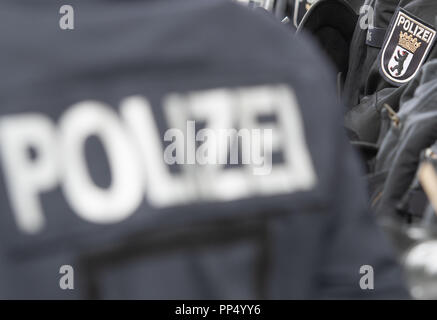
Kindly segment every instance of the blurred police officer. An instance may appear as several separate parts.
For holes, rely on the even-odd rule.
[[[401,275],[385,239],[375,225],[368,211],[356,159],[342,134],[340,110],[336,103],[334,82],[324,60],[307,39],[294,40],[288,29],[274,20],[227,1],[216,0],[74,1],[75,29],[66,31],[58,27],[58,4],[50,0],[28,1],[3,0],[0,5],[0,67],[3,79],[0,83],[0,206],[0,298],[186,298],[406,298]],[[273,132],[272,141],[264,140],[264,167],[252,163],[233,165],[203,163],[194,154],[203,146],[215,147],[214,138],[192,142],[199,128],[222,129],[269,129]],[[374,290],[366,290],[360,283],[362,265],[374,269]],[[169,145],[186,152],[172,164],[173,154],[164,152]],[[273,155],[271,163],[266,160],[269,149]],[[251,156],[246,148],[242,156]]]

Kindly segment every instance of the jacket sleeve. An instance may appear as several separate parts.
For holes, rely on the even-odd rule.
[[[360,171],[357,158],[350,146],[345,140],[341,147],[342,151],[338,169],[338,184],[333,195],[332,215],[333,219],[327,230],[325,237],[327,245],[320,268],[319,285],[320,298],[337,299],[409,299],[401,269],[394,256],[395,252],[382,230],[378,227],[368,206],[365,188],[359,175]]]

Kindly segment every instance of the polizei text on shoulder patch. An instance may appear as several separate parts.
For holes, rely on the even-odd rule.
[[[401,85],[410,81],[416,74],[422,65],[433,46],[435,39],[436,31],[433,27],[412,15],[402,8],[398,8],[394,15],[389,29],[386,36],[380,58],[380,71],[382,75],[386,80],[395,85]]]

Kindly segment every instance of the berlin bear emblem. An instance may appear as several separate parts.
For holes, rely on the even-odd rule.
[[[391,59],[389,63],[389,68],[391,75],[397,78],[400,77],[405,74],[406,71],[412,59],[413,55],[407,51],[397,46],[397,50],[393,54]]]
[[[418,18],[413,16],[402,8],[398,8],[394,15],[389,29],[388,30],[380,56],[380,73],[390,83],[398,86],[408,82],[415,76],[425,61],[434,44],[436,34],[436,30]]]

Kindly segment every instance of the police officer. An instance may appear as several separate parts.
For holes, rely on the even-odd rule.
[[[0,298],[195,298],[199,299],[248,298],[406,298],[401,275],[388,244],[369,214],[355,156],[346,142],[341,129],[341,112],[336,102],[333,77],[312,43],[305,38],[295,40],[286,27],[274,20],[227,1],[216,0],[104,1],[74,1],[74,30],[62,30],[58,25],[58,8],[51,0],[25,1],[3,0],[0,5],[0,67],[4,81],[0,81],[0,238]],[[221,146],[219,142],[227,142],[215,134],[222,129],[231,130],[231,139],[240,128],[244,147],[240,152],[247,163],[230,163],[228,151],[241,144]],[[374,269],[374,291],[360,285],[360,271],[364,265]],[[224,151],[223,162],[214,162],[214,150]],[[259,147],[264,146],[261,158]]]
[[[344,8],[348,1],[344,0],[320,0],[309,11],[299,29],[306,29],[315,35],[339,71],[338,88],[347,106],[345,124],[351,140],[363,144],[373,144],[376,149],[387,131],[380,132],[384,104],[390,104],[396,112],[399,107],[399,100],[405,87],[417,74],[424,63],[436,57],[435,42],[436,31],[434,21],[437,11],[436,1],[426,0],[373,0],[351,3],[355,11],[361,13],[356,21],[350,11]],[[356,26],[352,35],[352,25]]]
[[[403,0],[399,1],[373,0],[366,2],[356,27],[351,47],[349,69],[344,91],[344,98],[349,109],[346,115],[346,127],[351,131],[353,140],[369,142],[379,145],[386,132],[380,132],[381,126],[381,112],[387,103],[396,111],[399,109],[399,100],[406,86],[417,74],[425,62],[434,59],[437,53],[434,43],[436,34],[434,20],[437,13],[437,2],[430,0]]]
[[[437,60],[433,60],[424,65],[421,69],[418,76],[407,86],[400,100],[399,112],[391,116],[391,122],[376,157],[372,190],[374,200],[373,204],[380,215],[391,216],[395,217],[399,215],[413,214],[419,216],[423,213],[424,205],[418,206],[422,210],[415,210],[413,205],[424,201],[411,201],[408,192],[412,184],[420,163],[420,155],[422,151],[434,144],[437,139],[437,118],[436,95],[437,81],[435,76],[437,72]]]

